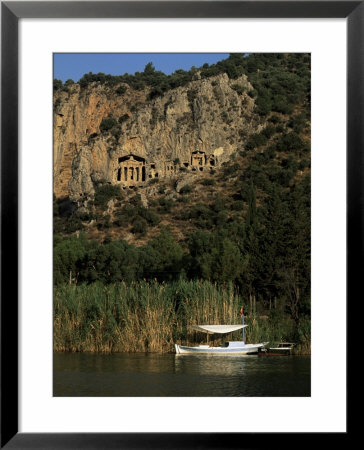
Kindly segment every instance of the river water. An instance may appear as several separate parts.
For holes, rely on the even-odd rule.
[[[310,356],[286,356],[260,357],[256,355],[242,356],[190,355],[130,353],[104,355],[85,353],[54,353],[53,392],[54,396],[93,396],[111,397],[116,396],[134,397],[163,396],[183,397],[208,396],[221,396],[225,397],[238,396],[297,397],[310,396],[311,384]]]

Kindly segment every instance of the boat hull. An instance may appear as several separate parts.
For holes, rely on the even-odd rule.
[[[257,354],[258,351],[266,344],[262,343],[260,344],[247,344],[239,346],[227,347],[219,347],[199,346],[193,347],[183,346],[176,344],[175,345],[176,354],[202,354],[225,355],[229,354],[238,355],[242,355]]]

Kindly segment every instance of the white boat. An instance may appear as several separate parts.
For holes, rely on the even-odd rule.
[[[227,334],[242,329],[243,331],[243,341],[229,341],[224,343],[220,346],[212,346],[208,344],[204,345],[200,345],[192,347],[175,344],[176,354],[221,354],[225,355],[228,354],[241,355],[254,354],[258,353],[259,349],[263,348],[268,343],[248,344],[245,343],[245,335],[244,330],[247,325],[242,324],[240,325],[192,325],[191,328],[197,331],[203,332],[207,334],[207,340],[209,335],[216,334]]]

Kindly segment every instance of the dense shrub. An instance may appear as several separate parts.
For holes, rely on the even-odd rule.
[[[246,150],[252,150],[256,148],[265,144],[267,140],[267,138],[264,134],[258,133],[259,134],[255,134],[251,135],[248,141],[245,146]]]
[[[136,217],[133,222],[133,225],[131,231],[132,233],[141,235],[145,235],[148,225],[146,220],[142,218],[138,217]]]
[[[276,130],[274,126],[272,125],[267,125],[260,133],[268,139],[274,134]]]
[[[122,85],[118,87],[115,92],[120,95],[122,95],[126,92],[127,88],[125,85]]]
[[[211,186],[215,184],[215,180],[213,179],[204,179],[201,183],[202,185],[207,186]]]
[[[99,127],[101,132],[103,132],[111,130],[117,123],[116,119],[113,117],[110,116],[103,119],[102,120]]]
[[[145,225],[156,226],[160,221],[159,216],[150,209],[143,206],[139,194],[130,199],[128,204],[126,204],[120,209],[115,212],[115,216],[114,225],[123,227],[127,226],[131,224],[134,226],[136,222],[145,222]],[[137,225],[136,229],[141,228],[141,225]]]
[[[305,145],[303,140],[294,132],[292,132],[281,136],[277,144],[277,149],[281,150],[282,151],[298,151],[304,148]]]
[[[183,194],[187,194],[192,192],[192,187],[190,185],[186,185],[184,186],[180,189],[179,193],[183,195]]]
[[[62,80],[56,79],[54,79],[53,82],[53,89],[54,91],[58,91],[62,89],[63,88],[63,84]]]
[[[129,115],[127,114],[123,114],[125,115],[120,116],[118,120],[119,123],[121,124],[128,120],[129,119]]]
[[[223,165],[222,177],[223,179],[227,179],[235,175],[240,168],[240,165],[237,163],[233,163],[235,164],[229,164]]]
[[[234,84],[230,87],[233,89],[239,94],[242,95],[246,90],[247,89],[242,86],[243,85],[238,84]]]
[[[166,214],[164,213],[168,213],[171,211],[173,204],[174,206],[174,202],[172,199],[168,199],[163,197],[164,198],[160,198],[159,201],[160,208],[159,209],[158,208],[159,212]]]
[[[120,187],[116,185],[106,184],[99,184],[98,186],[97,184],[95,191],[94,202],[95,206],[98,206],[104,209],[109,201],[113,198],[121,199],[121,192]]]
[[[280,117],[276,115],[273,115],[268,118],[268,121],[274,124],[277,124],[281,122],[281,118]]]

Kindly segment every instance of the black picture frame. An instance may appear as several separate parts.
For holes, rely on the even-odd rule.
[[[18,284],[19,247],[18,242],[18,71],[18,20],[24,18],[246,18],[347,18],[347,193],[347,304],[357,296],[356,288],[363,272],[363,190],[364,95],[364,1],[166,1],[126,1],[38,2],[6,1],[1,3],[1,448],[94,449],[117,448],[121,449],[164,448],[182,449],[187,448],[264,448],[276,444],[286,447],[296,445],[298,437],[296,433],[285,434],[283,442],[281,434],[231,433],[62,433],[18,433],[18,427]],[[348,428],[346,433],[339,433],[334,437],[338,443],[349,436],[349,410],[347,417]],[[315,445],[322,439],[327,445],[327,435],[315,434]],[[308,433],[299,436],[300,446],[311,438]]]

